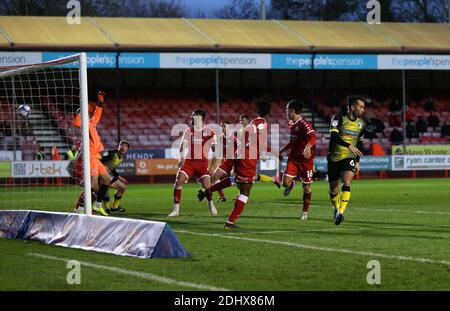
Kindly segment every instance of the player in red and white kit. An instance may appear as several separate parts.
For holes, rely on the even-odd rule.
[[[225,121],[221,122],[222,133],[219,137],[217,141],[221,143],[221,145],[217,144],[216,153],[219,152],[215,162],[215,166],[211,165],[212,179],[214,183],[218,183],[222,179],[230,175],[230,172],[224,171],[220,169],[220,164],[226,161],[230,161],[231,165],[232,165],[236,150],[237,150],[237,141],[238,141],[231,128],[229,122]],[[219,195],[218,202],[225,202],[226,198],[222,190],[218,190]]]
[[[233,168],[235,177],[228,177],[223,179],[218,183],[206,189],[199,191],[198,197],[200,201],[204,198],[210,196],[212,192],[220,190],[229,187],[235,182],[240,192],[235,202],[234,208],[227,221],[224,226],[225,229],[239,228],[235,223],[240,216],[248,200],[253,183],[256,178],[256,171],[261,151],[262,152],[270,151],[267,145],[268,127],[267,123],[265,119],[270,115],[270,110],[271,106],[269,102],[262,100],[256,104],[259,117],[254,119],[245,127],[244,134],[237,144],[239,145],[237,158],[233,160],[226,160],[220,165],[219,169],[224,172],[230,173]]]
[[[206,188],[211,186],[211,179],[208,167],[208,153],[210,149],[214,150],[216,139],[215,132],[211,128],[204,126],[206,112],[200,109],[195,109],[191,115],[191,126],[184,132],[180,147],[180,160],[178,166],[179,168],[176,176],[176,180],[174,186],[174,204],[173,211],[167,216],[172,217],[179,216],[179,209],[181,197],[181,193],[183,184],[188,182],[191,176],[194,176],[201,185]],[[208,195],[207,200],[211,215],[217,215],[217,211],[212,200],[212,195]]]
[[[303,185],[303,210],[301,216],[301,220],[307,220],[307,214],[310,206],[311,196],[311,184],[313,180],[314,154],[313,147],[316,142],[316,136],[315,131],[309,123],[301,115],[303,104],[300,100],[290,100],[286,107],[286,112],[289,123],[289,127],[290,139],[288,143],[280,149],[280,160],[282,160],[282,154],[286,151],[290,149],[289,155],[283,178],[283,187],[285,187],[284,195],[287,195],[294,186],[296,181],[293,179],[299,176]]]

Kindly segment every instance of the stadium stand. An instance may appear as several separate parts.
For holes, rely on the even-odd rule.
[[[121,134],[123,138],[129,140],[132,145],[137,147],[166,148],[170,148],[172,143],[177,137],[170,137],[170,131],[172,126],[178,123],[183,124],[187,123],[190,112],[197,108],[205,109],[207,116],[207,122],[211,123],[215,123],[217,114],[216,109],[216,104],[213,102],[209,102],[204,99],[190,95],[180,95],[178,92],[176,96],[170,95],[161,95],[157,98],[150,96],[136,96],[138,95],[125,96],[121,103]],[[233,99],[221,103],[220,116],[220,120],[226,120],[231,123],[238,123],[239,115],[245,113],[251,117],[255,117],[251,103],[240,99]],[[105,110],[105,118],[106,122],[99,124],[99,131],[105,141],[110,141],[115,142],[117,139],[116,109],[113,102],[111,106]],[[277,102],[273,105],[272,116],[268,121],[273,124],[277,123],[286,124],[284,103]],[[287,129],[281,128],[280,140],[282,144],[287,141],[288,137]]]
[[[448,25],[435,23],[386,23],[371,25],[358,22],[287,21],[279,20],[231,20],[209,19],[181,19],[82,17],[80,26],[75,28],[66,23],[65,17],[46,17],[0,16],[0,27],[2,33],[0,37],[0,48],[21,50],[40,49],[59,50],[63,49],[102,50],[116,50],[139,49],[143,50],[212,51],[236,51],[260,52],[264,51],[281,52],[366,52],[375,50],[379,53],[392,52],[405,53],[444,53],[450,51],[450,36],[448,30]]]
[[[366,118],[374,117],[382,121],[384,126],[383,130],[373,137],[366,139],[366,144],[380,144],[388,155],[389,154],[391,143],[388,137],[395,128],[401,127],[402,111],[393,112],[389,111],[389,106],[396,99],[391,94],[380,99],[373,100],[372,105],[366,109]],[[407,138],[406,142],[413,144],[441,144],[450,142],[448,137],[441,137],[441,127],[435,127],[427,126],[425,132],[416,136],[418,137]],[[420,115],[426,117],[431,113],[426,111],[425,106],[426,101],[430,96],[426,94],[419,99],[409,101],[407,105],[408,113],[409,117],[411,118],[414,125]],[[445,122],[449,120],[450,112],[449,98],[445,95],[439,95],[433,98],[436,110],[433,114],[437,117],[441,126]],[[330,100],[326,100],[322,97],[316,102],[318,113],[329,121],[332,115],[339,112],[341,108],[336,106],[332,106]],[[392,117],[399,121],[399,125],[390,124],[389,119]],[[349,90],[341,92],[348,95]],[[339,103],[343,105],[344,101]]]
[[[214,123],[217,115],[216,104],[199,96],[169,92],[150,93],[140,92],[135,92],[124,95],[121,101],[120,121],[122,139],[128,139],[134,148],[170,148],[178,136],[171,136],[171,128],[178,123],[183,124],[187,123],[190,112],[197,108],[203,108],[207,113],[207,122]],[[62,155],[66,152],[69,145],[77,143],[77,134],[71,124],[73,120],[73,112],[67,112],[61,111],[57,104],[47,101],[44,106],[47,111],[41,112],[35,110],[28,126],[21,118],[17,118],[18,130],[24,132],[27,128],[30,135],[19,135],[21,140],[16,143],[19,148],[29,160],[41,145],[49,154],[51,146],[56,146]],[[381,100],[373,100],[374,103],[367,108],[366,117],[374,117],[383,120],[384,129],[373,136],[368,136],[365,147],[367,151],[372,150],[371,144],[381,145],[386,155],[390,153],[391,142],[389,140],[390,133],[398,126],[392,126],[386,117],[394,114],[397,118],[401,119],[401,112],[389,112],[389,105],[394,100],[394,96],[388,96]],[[339,103],[341,106],[331,106],[330,99],[333,95],[326,96],[323,92],[317,99],[315,121],[318,139],[316,149],[318,155],[326,155],[329,141],[328,123],[332,116],[340,111],[343,101]],[[440,126],[436,127],[427,126],[426,131],[411,138],[407,138],[407,143],[418,144],[437,144],[450,142],[448,137],[441,137],[441,127],[448,121],[450,116],[449,105],[445,96],[437,96],[433,99],[436,110],[433,114],[438,118]],[[106,146],[114,146],[117,140],[117,114],[115,102],[112,98],[104,112],[103,121],[97,127]],[[244,113],[253,118],[254,114],[251,103],[247,100],[235,98],[221,102],[220,111],[220,119],[237,124],[239,115]],[[285,116],[285,100],[278,99],[273,103],[272,115],[269,120],[269,124],[280,124],[280,131],[279,140],[281,145],[287,142],[288,138]],[[6,104],[2,103],[0,117],[1,126],[0,133],[3,148],[12,150],[11,120],[12,116],[8,117],[9,111]],[[419,115],[427,117],[430,113],[425,110],[426,95],[421,100],[410,101],[408,107],[414,125]],[[306,107],[304,115],[308,120],[312,120],[312,112]],[[48,135],[49,131],[58,131],[63,131],[59,138],[55,133]],[[64,142],[61,137],[69,137]],[[350,91],[341,91],[344,95]]]
[[[211,123],[215,122],[216,116],[216,104],[205,99],[187,94],[182,95],[178,92],[176,96],[168,94],[151,95],[137,94],[124,96],[121,103],[121,135],[128,140],[137,148],[169,148],[176,137],[170,137],[170,129],[177,123],[186,124],[190,111],[200,107],[208,113],[207,121]],[[385,117],[389,115],[389,104],[395,97],[389,96],[382,101],[374,100],[374,104],[368,108],[367,115],[372,115],[382,120],[385,129],[372,138],[366,139],[366,149],[370,151],[372,142],[382,146],[386,154],[390,154],[390,145],[389,136],[395,127],[390,125]],[[317,109],[315,119],[318,140],[317,149],[319,155],[326,155],[329,140],[328,123],[332,115],[340,111],[341,107],[330,107],[325,99],[319,97],[316,103]],[[254,115],[251,104],[247,101],[242,99],[231,99],[221,102],[220,119],[237,123],[238,116],[243,113]],[[99,131],[106,142],[114,144],[117,139],[117,121],[115,104],[113,100],[105,113],[105,122],[99,124]],[[284,104],[286,100],[277,99],[273,104],[272,115],[268,123],[275,124],[280,124],[280,145],[287,143],[288,135],[286,126]],[[448,137],[441,137],[441,127],[432,128],[428,126],[426,132],[416,138],[406,139],[411,143],[448,143]],[[442,124],[449,119],[449,113],[448,104],[444,98],[439,96],[435,98],[436,111],[434,113]],[[427,116],[424,105],[427,96],[420,100],[409,102],[409,109],[413,117],[414,123],[419,115]],[[304,114],[308,121],[312,119],[311,111],[306,108]]]

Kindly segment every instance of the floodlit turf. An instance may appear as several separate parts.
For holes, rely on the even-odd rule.
[[[41,243],[16,240],[0,240],[0,290],[196,290],[183,282],[203,286],[236,290],[450,290],[450,179],[425,179],[403,180],[358,180],[352,185],[351,200],[347,209],[345,221],[339,226],[334,226],[325,182],[313,183],[312,205],[307,222],[300,222],[300,187],[295,188],[287,199],[270,183],[256,184],[245,210],[238,222],[240,230],[229,232],[222,228],[232,207],[236,188],[230,188],[225,191],[229,201],[216,204],[220,216],[211,218],[205,202],[196,202],[197,184],[185,185],[182,195],[181,216],[175,219],[167,217],[172,207],[172,185],[131,185],[122,203],[128,210],[124,217],[163,221],[168,222],[192,257],[187,259],[138,259],[45,245]],[[29,253],[35,253],[67,259],[74,259],[113,269],[106,270],[99,267],[81,266],[81,285],[67,285],[66,280],[67,270],[65,262],[33,256]],[[367,285],[367,262],[377,259],[381,265],[381,285]],[[43,210],[70,211],[76,196],[75,190],[72,198],[67,198],[67,205],[48,206]],[[127,270],[118,273],[114,268]],[[129,275],[130,270],[140,274]],[[161,280],[154,277],[170,278]]]

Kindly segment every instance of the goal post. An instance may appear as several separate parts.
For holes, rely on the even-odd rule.
[[[83,170],[84,190],[85,195],[84,200],[85,211],[87,215],[92,215],[91,189],[90,168],[90,157],[89,142],[89,125],[88,102],[88,93],[87,70],[87,64],[86,53],[83,52],[78,55],[80,64],[79,68],[80,72],[79,76],[80,78],[80,99],[81,113],[82,125],[81,129],[82,141]]]
[[[91,214],[91,194],[89,139],[88,87],[86,52],[46,62],[22,66],[0,67],[0,203],[0,209],[40,209],[65,208],[69,211],[73,209],[77,194],[80,190],[79,181],[83,178],[85,213]],[[69,159],[65,159],[71,146],[80,148],[83,161],[83,176],[74,177],[69,171]],[[81,114],[81,130],[72,124],[78,110]]]

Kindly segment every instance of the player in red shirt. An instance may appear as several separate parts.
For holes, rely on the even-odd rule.
[[[198,197],[200,201],[206,197],[211,196],[212,192],[226,188],[230,186],[235,182],[240,192],[236,199],[234,208],[227,221],[224,226],[225,229],[239,228],[235,223],[244,209],[249,197],[252,186],[256,178],[256,171],[259,158],[261,152],[270,151],[267,145],[267,138],[268,126],[265,119],[270,115],[270,102],[263,100],[259,100],[256,105],[259,117],[251,121],[244,129],[244,133],[238,143],[239,147],[236,159],[224,161],[220,166],[220,170],[229,173],[234,169],[235,177],[229,177],[225,178],[218,183],[206,189],[199,191]]]
[[[179,209],[181,198],[182,185],[188,182],[191,176],[194,176],[201,185],[206,188],[211,186],[211,179],[208,167],[208,153],[210,149],[214,150],[216,141],[216,137],[215,133],[211,128],[204,126],[206,112],[200,109],[195,109],[191,115],[191,126],[184,132],[180,147],[180,160],[178,165],[179,169],[177,173],[174,188],[174,204],[173,211],[167,216],[172,217],[179,217]],[[207,200],[211,215],[217,215],[217,211],[212,200],[212,195],[208,195]]]
[[[280,149],[280,160],[282,160],[282,154],[286,151],[290,149],[289,155],[283,178],[283,186],[285,190],[284,194],[287,195],[294,186],[296,181],[293,179],[299,176],[302,181],[303,187],[303,210],[301,216],[301,220],[307,220],[307,214],[310,206],[311,196],[311,184],[313,180],[314,152],[313,147],[316,142],[316,136],[315,131],[309,123],[301,115],[303,104],[300,100],[290,100],[286,107],[286,112],[289,123],[289,127],[290,139],[288,143]]]
[[[236,137],[233,133],[233,130],[230,126],[229,122],[225,121],[221,121],[222,134],[218,137],[218,142],[220,142],[220,145],[218,144],[215,151],[216,158],[215,165],[211,167],[212,176],[213,182],[218,183],[222,179],[230,175],[230,172],[225,171],[220,169],[220,165],[226,161],[230,161],[231,165],[232,165],[236,150],[237,150],[237,143],[238,141]],[[219,195],[218,202],[225,202],[226,198],[222,189],[218,190]]]
[[[234,143],[234,147],[233,151],[230,144],[224,151],[223,154],[226,155],[223,160],[218,167],[214,170],[213,179],[214,180],[218,181],[230,176],[233,168],[234,160],[236,158],[236,154],[238,149],[238,145],[239,141],[243,139],[244,131],[245,127],[249,124],[249,119],[248,115],[242,114],[244,115],[240,115],[239,120],[240,125],[239,128],[233,136]],[[219,194],[223,190],[218,190]]]

